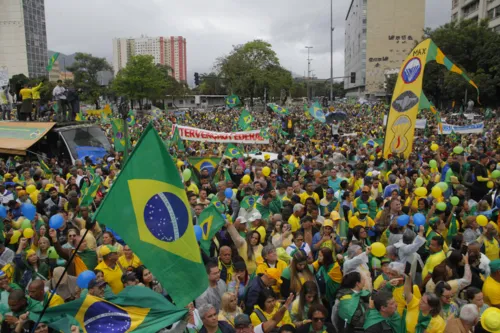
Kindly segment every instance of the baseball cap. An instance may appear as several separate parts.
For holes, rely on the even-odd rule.
[[[27,194],[27,192],[23,190],[21,190],[18,192],[18,195],[19,197],[23,196]]]
[[[333,228],[334,225],[332,220],[328,219],[326,219],[323,224],[323,227],[329,227]]]
[[[359,213],[362,214],[367,214],[369,213],[368,206],[364,204],[362,204],[358,206]]]
[[[330,188],[329,187],[326,191],[327,194],[334,194],[334,190]]]
[[[277,281],[277,284],[281,284],[282,283],[281,276],[281,272],[276,268],[267,268],[264,273],[267,276]]]
[[[251,322],[249,316],[246,314],[240,314],[236,316],[234,320],[234,328],[246,328],[250,326],[251,324]]]
[[[102,280],[100,280],[92,279],[88,284],[88,289],[90,289],[96,287],[101,287],[106,285],[106,282]]]
[[[340,214],[336,211],[332,211],[330,215],[330,219],[333,221],[334,220],[339,220],[340,218]]]
[[[27,250],[25,254],[26,254],[26,258],[28,258],[32,255],[36,254],[36,252],[34,250],[30,249],[28,250]]]
[[[13,176],[9,173],[5,173],[7,174],[4,174],[4,178],[5,180],[13,178],[11,177]]]
[[[481,324],[483,328],[487,331],[494,333],[500,333],[500,309],[494,307],[490,307],[485,310],[481,316]]]
[[[117,250],[114,246],[108,245],[102,245],[100,249],[100,255],[103,257],[111,253],[116,253],[117,251]]]
[[[494,272],[500,271],[500,259],[497,259],[490,261],[489,265],[491,273],[496,273]]]
[[[257,220],[262,219],[262,216],[260,212],[254,212],[254,214],[253,212],[249,218],[248,217],[248,222],[252,222]]]

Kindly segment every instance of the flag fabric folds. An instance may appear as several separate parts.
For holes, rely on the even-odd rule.
[[[178,306],[185,306],[205,291],[208,285],[207,277],[193,228],[191,209],[177,168],[158,134],[150,123],[145,130],[122,170],[95,215],[95,220],[110,227],[120,235],[146,266],[161,283]]]
[[[140,286],[129,286],[117,295],[107,300],[89,295],[61,305],[47,309],[41,321],[56,330],[66,332],[69,324],[79,325],[82,330],[87,333],[110,332],[126,332],[143,333],[156,332],[182,319],[186,315],[187,310],[173,305],[163,296],[146,287]],[[37,321],[39,314],[34,312],[29,315],[32,320]]]
[[[176,126],[172,137],[171,144],[176,144],[179,151],[185,151],[185,147],[180,136],[179,131],[177,127]]]
[[[259,133],[261,137],[265,139],[269,139],[271,136],[269,132],[268,128],[262,128]]]
[[[244,131],[247,130],[251,129],[251,125],[254,119],[253,117],[248,110],[244,109],[243,109],[240,115],[240,117],[238,121],[238,125],[240,129]]]
[[[124,125],[122,119],[117,118],[113,119],[112,118],[113,139],[114,147],[115,151],[120,152],[121,152],[125,151],[126,147],[125,135],[124,130]]]
[[[229,108],[233,108],[238,106],[241,105],[241,102],[238,96],[233,94],[234,95],[227,96],[225,100],[226,106]]]
[[[49,73],[52,69],[54,64],[57,60],[60,53],[59,52],[55,52],[51,57],[48,62],[48,66],[47,64],[46,69]]]
[[[133,110],[129,110],[128,114],[126,119],[128,126],[132,126],[135,125],[136,122],[134,112]]]
[[[52,171],[45,162],[39,155],[37,155],[38,161],[39,159],[40,166],[43,172],[47,175],[48,175],[52,174]]]
[[[234,146],[236,145],[229,143],[224,154],[224,156],[226,156],[230,158],[243,158],[244,156],[240,149],[236,146]]]
[[[221,158],[216,157],[212,158],[206,157],[189,157],[188,160],[191,165],[192,165],[200,172],[205,169],[207,169],[209,173],[210,174],[211,174],[215,171],[217,167],[220,162]]]
[[[96,196],[101,184],[101,177],[98,175],[94,174],[91,180],[91,183],[89,187],[85,182],[83,187],[82,186],[80,206],[85,207],[85,206],[89,206],[92,204],[95,197]]]
[[[225,224],[225,220],[214,205],[209,205],[201,213],[198,219],[198,224],[202,231],[202,236],[199,242],[201,248],[205,253],[209,254],[210,246],[212,239],[215,235]]]
[[[309,108],[309,112],[312,117],[316,120],[322,123],[324,123],[326,122],[326,118],[322,108],[320,104],[317,102],[316,102]]]
[[[266,105],[270,108],[271,108],[271,110],[280,115],[287,115],[289,114],[289,110],[278,105],[274,103],[270,103]]]

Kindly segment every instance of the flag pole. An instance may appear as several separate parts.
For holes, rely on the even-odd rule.
[[[73,252],[66,265],[63,272],[60,277],[55,287],[46,303],[46,304],[43,305],[43,308],[36,322],[31,331],[31,333],[34,333],[36,329],[47,309],[53,297],[56,293],[57,289],[62,281],[64,277],[64,276],[67,272],[69,266],[72,262],[77,254],[77,250],[79,249],[90,229],[91,228],[85,230],[85,232],[81,238],[79,243],[78,245]]]

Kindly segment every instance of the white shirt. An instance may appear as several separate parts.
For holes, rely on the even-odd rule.
[[[53,96],[55,100],[66,100],[66,95],[65,97],[64,93],[66,90],[64,87],[60,86],[56,86],[53,90]]]
[[[12,192],[6,190],[2,193],[0,193],[0,204],[2,204],[7,205],[9,201],[14,200],[14,196]]]

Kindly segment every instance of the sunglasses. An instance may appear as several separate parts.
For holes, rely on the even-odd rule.
[[[363,191],[362,194],[369,194],[369,192]]]
[[[76,237],[76,235],[74,234],[69,234],[68,237]]]
[[[317,318],[313,318],[311,319],[315,322],[320,322],[318,321],[324,322],[325,320],[325,318],[323,317],[315,317]]]

